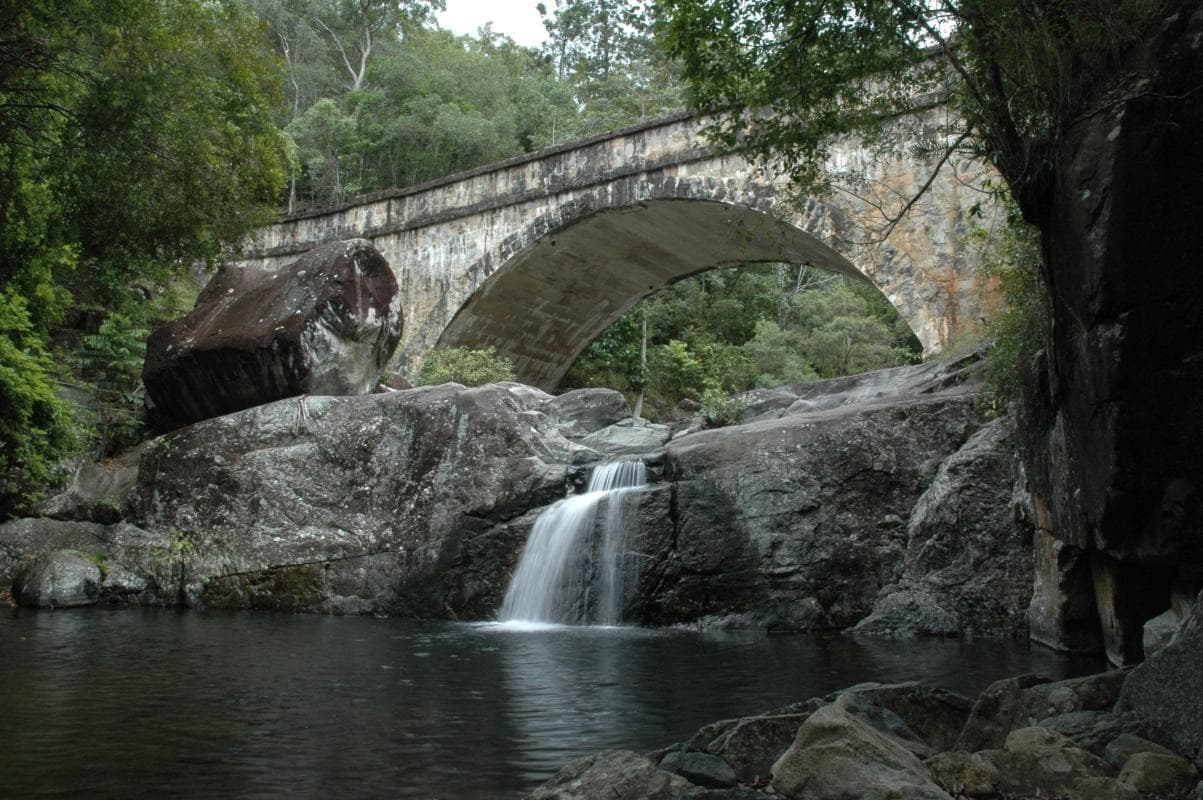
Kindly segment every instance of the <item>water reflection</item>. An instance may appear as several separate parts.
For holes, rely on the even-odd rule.
[[[158,793],[176,797],[342,796],[432,798],[515,798],[575,757],[609,747],[655,748],[686,737],[705,722],[769,709],[865,680],[921,679],[970,693],[999,677],[1034,669],[1056,676],[1098,668],[1013,644],[850,640],[573,627],[509,628],[503,625],[430,624],[371,619],[208,614],[94,609],[79,612],[0,612],[0,738],[0,796],[124,797]]]

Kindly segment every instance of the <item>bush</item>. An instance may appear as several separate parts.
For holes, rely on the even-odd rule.
[[[982,274],[996,283],[1004,305],[986,322],[985,329],[987,348],[987,381],[978,401],[978,409],[986,418],[1006,414],[1011,402],[1020,392],[1024,362],[1044,346],[1044,333],[1048,324],[1048,294],[1040,268],[1040,244],[1038,231],[1023,221],[1016,210],[1012,209],[1004,226],[998,231],[975,230],[969,240],[983,249]]]
[[[74,439],[71,407],[58,396],[53,363],[30,321],[24,297],[10,290],[0,294],[0,519],[5,519],[36,501],[45,485],[55,478],[55,467],[70,454]]]
[[[104,456],[122,447],[137,444],[144,428],[144,410],[141,387],[141,375],[149,329],[120,313],[114,312],[108,315],[95,334],[83,335],[82,346],[71,358],[87,382],[84,388],[94,398],[94,406],[89,416],[98,456]]]
[[[474,387],[490,383],[515,380],[516,375],[513,363],[508,359],[497,355],[493,346],[483,349],[461,348],[450,348],[432,351],[426,356],[414,382],[418,386],[452,382]]]

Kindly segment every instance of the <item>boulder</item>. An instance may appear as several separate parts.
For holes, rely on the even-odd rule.
[[[710,788],[720,788],[734,786],[737,782],[736,774],[730,765],[721,757],[707,753],[692,751],[675,751],[667,754],[659,763],[659,768],[680,775],[695,785]]]
[[[1119,781],[1146,795],[1166,796],[1173,797],[1184,796],[1192,790],[1199,778],[1198,771],[1190,761],[1174,753],[1143,751],[1132,754],[1126,761],[1119,774]]]
[[[53,609],[91,605],[97,602],[102,578],[101,570],[97,564],[75,553],[59,551],[40,556],[32,561],[17,577],[13,585],[13,595],[19,605],[27,607]]]
[[[401,337],[402,323],[397,283],[387,261],[364,239],[322,244],[274,274],[226,266],[209,282],[191,313],[152,332],[148,340],[143,379],[154,414],[164,425],[177,426],[297,395],[355,395],[370,392]]]
[[[1079,711],[1109,711],[1116,703],[1127,673],[1112,671],[1052,683],[1041,675],[1029,674],[997,681],[981,693],[957,742],[957,749],[970,752],[1003,747],[1009,734],[1016,729],[1032,726],[1043,720]]]
[[[882,734],[854,714],[835,703],[817,710],[799,729],[793,744],[772,767],[772,787],[779,795],[800,800],[950,800],[950,796],[933,783],[927,769],[913,753],[892,737]]]
[[[739,781],[747,783],[768,778],[772,766],[791,745],[799,728],[810,714],[790,714],[786,715],[767,715],[736,720],[726,729],[712,737],[708,735],[701,749],[718,756],[732,766]]]
[[[932,777],[937,784],[958,797],[975,798],[1058,798],[1062,800],[1138,800],[1138,794],[1109,775],[1106,763],[1079,748],[1049,746],[1020,749],[1015,751],[991,749],[973,753],[955,751],[938,754],[928,762]]]
[[[1001,418],[987,424],[945,460],[908,517],[906,556],[899,581],[882,591],[871,614],[852,629],[861,634],[972,635],[982,637],[1021,637],[1027,633],[1026,613],[1030,602],[1032,581],[1032,530],[1018,522],[1010,504],[1014,479],[1014,449],[1009,419]]]
[[[620,392],[604,388],[585,388],[570,391],[545,401],[537,408],[555,422],[562,434],[568,438],[579,439],[630,417],[631,411],[628,402]]]
[[[83,461],[75,470],[66,488],[43,503],[39,513],[55,519],[86,521],[108,524],[116,523],[124,517],[126,501],[137,482],[137,469],[143,444],[97,462]]]
[[[1121,734],[1113,739],[1105,748],[1105,758],[1115,769],[1122,769],[1131,757],[1139,753],[1157,753],[1171,756],[1176,755],[1170,750],[1156,743],[1132,734]]]
[[[973,701],[954,692],[913,682],[896,684],[867,684],[850,688],[838,694],[858,697],[893,713],[907,728],[912,738],[937,751],[954,747],[973,707]]]
[[[1183,624],[1173,642],[1132,670],[1123,686],[1118,708],[1135,712],[1161,730],[1177,751],[1191,755],[1197,764],[1203,765],[1203,640],[1203,595],[1195,604],[1193,612]]]
[[[663,446],[669,436],[668,426],[627,418],[626,420],[613,424],[589,434],[580,439],[581,444],[607,456],[638,455],[652,452]]]
[[[682,777],[660,769],[649,759],[631,751],[611,750],[571,762],[546,783],[527,796],[529,800],[684,800],[695,787]]]
[[[1118,713],[1111,711],[1074,711],[1038,720],[1041,726],[1066,736],[1078,746],[1113,763],[1110,749],[1113,743],[1126,737],[1162,741],[1165,737],[1150,723],[1132,712]],[[1118,769],[1123,763],[1113,765]]]
[[[154,440],[143,455],[138,486],[131,502],[132,519],[145,530],[181,532],[182,592],[187,604],[313,611],[359,610],[433,618],[490,618],[499,608],[509,574],[518,559],[535,510],[564,496],[571,472],[555,443],[566,443],[546,417],[528,411],[531,398],[500,384],[476,388],[446,385],[351,397],[305,397],[275,402],[188,426]]]
[[[20,570],[23,563],[57,557],[64,551],[75,554],[97,569],[97,573],[86,572],[96,579],[97,589],[85,592],[92,602],[127,605],[173,605],[179,603],[184,563],[192,554],[187,548],[187,540],[178,537],[178,530],[145,530],[125,522],[106,525],[92,522],[63,521],[46,518],[23,518],[0,524],[0,587]]]

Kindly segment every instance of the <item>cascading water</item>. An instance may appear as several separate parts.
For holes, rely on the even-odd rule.
[[[624,570],[622,561],[626,527],[623,518],[623,495],[646,483],[646,468],[642,460],[626,460],[600,465],[592,472],[585,493],[561,500],[542,513],[536,521],[508,589],[499,615],[501,620],[550,623],[588,623],[614,625],[621,621]],[[604,506],[599,543],[595,537],[598,505]]]

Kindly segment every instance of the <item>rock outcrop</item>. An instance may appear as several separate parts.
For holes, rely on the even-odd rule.
[[[66,548],[105,558],[109,577],[99,588],[98,601],[315,612],[392,614],[430,618],[487,619],[495,615],[534,521],[546,505],[583,486],[589,466],[625,451],[613,431],[639,431],[629,447],[643,453],[652,483],[620,496],[629,526],[623,558],[626,620],[647,623],[826,631],[854,625],[873,610],[883,591],[927,574],[941,592],[974,573],[983,585],[946,591],[939,601],[954,621],[936,631],[924,624],[899,624],[899,631],[1014,636],[1028,587],[1003,491],[1010,481],[1000,425],[974,437],[974,384],[962,365],[928,364],[831,382],[838,404],[814,386],[778,389],[776,405],[748,424],[678,435],[662,448],[667,428],[635,424],[620,393],[587,389],[557,398],[513,382],[472,389],[452,384],[353,397],[304,396],[269,403],[181,428],[144,445],[137,466],[117,461],[52,502],[54,519],[27,519],[0,525],[0,577],[12,577],[29,558]],[[821,409],[797,410],[800,391]],[[976,515],[982,518],[960,531],[956,520]]]
[[[1177,749],[1190,755],[1198,766],[1203,769],[1203,595],[1201,595],[1192,615],[1186,619],[1169,645],[1135,668],[1124,684],[1119,704],[1121,709],[1130,710],[1151,721],[1166,734]]]
[[[1172,590],[1194,595],[1203,585],[1203,424],[1203,277],[1196,255],[1203,247],[1203,226],[1198,224],[1198,177],[1203,170],[1203,48],[1203,6],[1194,1],[1168,5],[1158,31],[1136,40],[1100,85],[1109,94],[1085,99],[1083,107],[1100,111],[1076,118],[1057,139],[1039,201],[1045,266],[1052,295],[1052,317],[1047,352],[1033,363],[1022,423],[1025,465],[1037,511],[1037,524],[1060,552],[1036,562],[1045,573],[1038,583],[1041,639],[1062,646],[1075,646],[1089,628],[1102,637],[1113,663],[1137,663],[1142,657],[1143,622],[1170,607]]]
[[[777,390],[750,423],[677,436],[664,447],[664,475],[672,493],[665,503],[653,497],[662,487],[647,488],[631,550],[640,554],[628,567],[628,585],[640,585],[626,617],[648,624],[691,624],[795,630],[842,628],[853,625],[880,606],[883,589],[894,597],[913,586],[924,590],[947,611],[947,621],[932,626],[924,608],[899,614],[889,632],[1022,636],[1030,591],[1030,533],[1016,522],[1010,507],[1014,465],[1005,428],[1000,424],[969,440],[978,424],[973,406],[974,386],[967,364],[927,364]]]
[[[1008,419],[998,419],[983,427],[941,465],[937,475],[917,502],[907,523],[907,547],[900,581],[884,588],[870,616],[858,623],[854,630],[863,633],[898,633],[1003,635],[1022,636],[1027,632],[1026,614],[1031,595],[1032,530],[1018,518],[1011,502],[1015,471],[1014,446]]]
[[[609,799],[607,779],[622,787],[614,796],[632,800],[667,797],[749,800],[785,797],[797,800],[934,800],[1056,797],[1065,800],[1188,800],[1203,790],[1197,767],[1156,721],[1114,706],[1129,672],[1108,672],[1055,682],[1033,675],[1003,680],[986,689],[975,703],[954,693],[913,683],[887,685],[865,684],[755,716],[711,723],[686,741],[643,756],[627,751],[612,751],[574,761],[530,798]],[[1088,715],[1094,724],[1079,724]]]
[[[322,244],[274,274],[226,266],[211,280],[188,315],[150,334],[143,376],[155,420],[174,427],[288,397],[300,395],[355,395],[370,392],[400,339],[402,324],[397,283],[387,262],[366,239]]]

